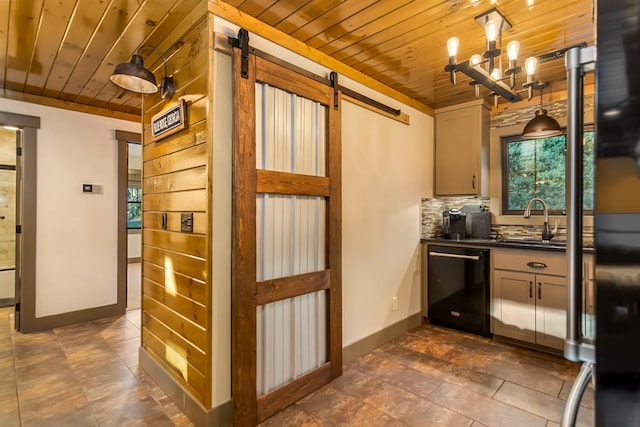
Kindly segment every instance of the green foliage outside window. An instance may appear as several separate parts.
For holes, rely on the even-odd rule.
[[[517,214],[522,212],[530,199],[536,197],[543,199],[551,212],[560,213],[565,210],[565,135],[531,140],[520,137],[522,136],[503,138],[503,170],[505,174],[506,180],[503,184],[503,212]],[[593,210],[594,166],[594,131],[585,131],[584,136],[584,162],[583,167],[584,175],[583,188],[584,210]],[[533,209],[541,209],[538,204]]]
[[[128,191],[127,204],[127,229],[137,229],[141,228],[141,188],[132,188],[130,187],[126,190]]]

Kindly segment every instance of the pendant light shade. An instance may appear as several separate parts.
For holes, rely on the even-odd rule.
[[[522,136],[529,139],[544,138],[562,134],[562,129],[557,121],[553,118],[547,115],[547,110],[540,108],[535,113],[535,117],[527,123],[523,131]]]
[[[154,49],[158,51],[163,59],[164,73],[161,83],[160,92],[163,99],[171,98],[175,92],[175,86],[172,77],[167,76],[166,56],[154,46],[148,45],[139,47],[129,63],[121,63],[116,66],[110,80],[119,87],[138,93],[147,94],[152,94],[158,92],[158,87],[154,73],[144,67],[143,60],[139,53],[141,49],[146,48]]]
[[[158,89],[154,74],[149,70],[144,67],[142,57],[134,53],[130,62],[118,64],[110,78],[112,82],[121,87],[128,90],[139,93],[148,94],[156,93]]]

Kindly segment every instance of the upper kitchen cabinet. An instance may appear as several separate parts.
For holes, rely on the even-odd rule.
[[[489,108],[482,99],[436,110],[435,167],[435,196],[464,195],[484,196],[488,195],[489,139],[490,124]]]

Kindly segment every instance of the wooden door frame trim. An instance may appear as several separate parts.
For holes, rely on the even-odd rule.
[[[128,143],[142,144],[142,137],[140,133],[116,130],[115,137],[118,145],[117,152],[117,240],[117,295],[116,306],[117,311],[124,313],[126,310],[127,296],[127,280],[128,252],[128,240],[127,217],[126,213],[127,207],[128,165]]]

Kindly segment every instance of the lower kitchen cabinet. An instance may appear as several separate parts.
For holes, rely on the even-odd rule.
[[[536,280],[537,286],[535,298],[536,312],[536,344],[558,349],[563,349],[566,335],[567,282],[565,277],[559,277],[540,275],[536,275]]]
[[[493,329],[494,334],[529,342],[535,342],[536,316],[535,303],[533,299],[533,289],[535,278],[532,274],[508,271],[495,270],[493,274],[493,289],[492,296],[493,302],[492,313],[494,322]]]
[[[566,311],[567,301],[566,278],[562,275],[566,268],[564,256],[522,251],[516,254],[505,251],[494,251],[494,264],[492,288],[492,300],[493,334],[556,349],[563,349],[566,332]],[[552,274],[540,274],[536,270],[543,270]]]

